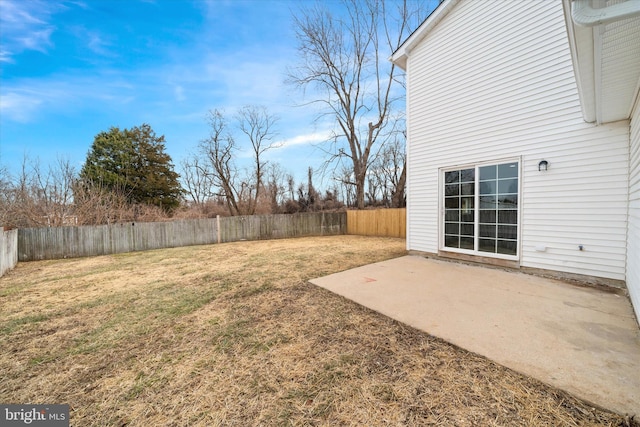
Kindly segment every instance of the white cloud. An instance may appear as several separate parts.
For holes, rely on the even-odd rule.
[[[312,145],[324,142],[330,138],[331,134],[328,130],[327,132],[315,132],[297,135],[293,137],[285,139],[279,142],[280,145],[279,148],[286,148],[294,146]]]
[[[90,50],[99,55],[106,56],[114,56],[114,54],[110,52],[107,48],[111,46],[111,43],[107,42],[101,35],[95,32],[87,32],[88,40],[87,45]]]
[[[15,28],[35,24],[42,24],[45,22],[37,17],[29,9],[29,3],[23,1],[3,0],[0,4],[0,9],[2,12],[2,20],[3,24],[9,27],[5,27],[5,31]],[[40,6],[44,5],[40,2],[32,2],[32,5],[39,6],[34,8],[34,11],[43,10]]]
[[[55,9],[51,2],[39,1],[25,1],[3,0],[0,3],[0,25],[3,30],[3,40],[4,48],[0,56],[0,60],[4,62],[12,62],[12,56],[25,50],[33,50],[44,52],[52,46],[51,37],[56,28],[48,22]]]
[[[181,102],[186,100],[186,97],[184,93],[184,89],[181,85],[178,85],[174,86],[174,94],[176,101]]]
[[[24,123],[31,122],[38,119],[38,115],[43,113],[60,112],[91,108],[97,105],[109,106],[119,109],[128,104],[132,104],[136,98],[136,94],[131,84],[121,79],[110,79],[106,84],[104,76],[83,76],[61,75],[43,79],[26,79],[4,84],[0,88],[0,112],[3,119]]]
[[[223,89],[226,102],[225,108],[234,109],[246,105],[277,105],[287,101],[285,95],[286,91],[284,87],[284,76],[285,62],[265,57],[263,62],[257,58],[250,59],[244,55],[235,55],[215,56],[209,59],[207,64],[204,64],[204,73]]]
[[[10,92],[2,95],[0,98],[0,115],[4,116],[14,121],[24,123],[29,122],[31,118],[43,101],[31,95]]]
[[[0,62],[7,62],[12,63],[13,61],[11,57],[11,52],[7,50],[2,49],[1,51],[0,49]]]
[[[53,27],[48,27],[41,30],[31,30],[26,36],[22,37],[16,37],[14,40],[18,42],[24,50],[34,50],[46,53],[48,48],[52,46],[50,39],[51,34],[53,33],[54,29]]]

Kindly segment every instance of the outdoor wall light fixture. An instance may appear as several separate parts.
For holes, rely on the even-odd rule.
[[[538,165],[539,171],[547,171],[548,167],[548,162],[545,160],[541,160]]]

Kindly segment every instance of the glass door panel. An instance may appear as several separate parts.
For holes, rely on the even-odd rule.
[[[517,161],[501,164],[484,166],[448,171],[444,172],[444,247],[498,254],[517,255],[518,230],[519,170]]]
[[[518,166],[517,162],[502,164],[479,167],[480,208],[479,221],[480,232],[479,251],[512,255],[517,255],[517,220],[518,198]],[[490,234],[489,230],[494,230]]]
[[[451,248],[474,249],[475,197],[475,169],[464,169],[445,172],[445,204],[445,232],[444,245]]]

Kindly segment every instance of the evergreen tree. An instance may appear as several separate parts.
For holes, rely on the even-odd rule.
[[[165,151],[165,141],[164,136],[157,136],[147,123],[137,127],[121,130],[117,127],[113,127],[107,132],[102,132],[96,135],[80,175],[83,182],[96,185],[125,195],[130,203],[139,203],[159,206],[166,210],[170,210],[179,206],[182,189],[178,181],[179,175],[173,170],[174,166],[171,158]]]

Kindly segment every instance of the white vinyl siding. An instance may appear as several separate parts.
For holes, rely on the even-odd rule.
[[[636,312],[637,319],[640,319],[640,99],[638,99],[631,119],[630,154],[629,195],[629,210],[627,248],[627,287]]]
[[[439,240],[438,169],[511,158],[521,158],[521,240],[520,265],[622,280],[625,276],[629,125],[628,121],[598,126],[583,122],[560,1],[540,1],[494,2],[470,0],[458,3],[410,54],[407,64],[408,172],[408,249],[437,253]],[[538,162],[543,159],[549,162],[548,172],[538,172]]]

